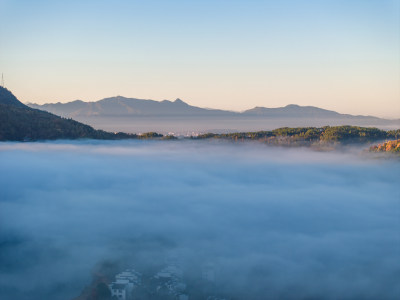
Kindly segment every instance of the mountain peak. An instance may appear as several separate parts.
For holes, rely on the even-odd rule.
[[[6,88],[0,86],[0,104],[3,104],[18,107],[26,107],[23,103],[18,100],[12,93],[11,91],[10,91]]]
[[[177,98],[174,102],[174,103],[179,104],[180,104],[189,105],[183,101],[179,98]]]

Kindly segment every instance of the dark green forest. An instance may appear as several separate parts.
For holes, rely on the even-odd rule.
[[[208,133],[200,135],[196,137],[191,137],[194,139],[222,139],[238,141],[250,140],[263,141],[268,143],[284,145],[305,145],[317,142],[342,143],[365,143],[388,139],[398,139],[400,136],[400,129],[387,131],[371,127],[363,127],[344,125],[346,126],[325,126],[320,128],[314,127],[304,127],[292,128],[286,127],[268,131],[248,132],[244,132],[220,134]]]
[[[145,139],[160,138],[164,135],[152,132],[140,135],[123,133],[113,133],[95,129],[88,125],[83,124],[74,120],[63,118],[47,112],[30,108],[22,103],[6,88],[0,87],[0,141],[31,141],[44,140],[67,139],[103,139],[107,140],[130,139]]]
[[[77,139],[81,138],[102,139],[117,139],[136,138],[136,135],[121,133],[111,133],[100,130],[96,130],[89,126],[70,119],[61,118],[50,113],[25,107],[17,107],[9,105],[0,104],[0,140],[7,141],[28,141],[43,140],[66,139]]]

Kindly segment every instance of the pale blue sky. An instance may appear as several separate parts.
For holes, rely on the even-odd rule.
[[[292,103],[317,106],[345,113],[378,115],[384,117],[400,118],[400,47],[399,0],[241,1],[82,1],[44,1],[0,0],[0,72],[4,72],[6,84],[23,102],[65,102],[77,99],[92,101],[115,95],[159,100],[181,98],[192,105],[235,110],[242,110],[256,106],[277,107]]]

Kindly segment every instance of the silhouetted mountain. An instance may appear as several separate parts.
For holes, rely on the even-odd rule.
[[[332,117],[351,116],[347,115],[340,114],[334,111],[322,109],[317,107],[309,106],[302,106],[291,104],[284,107],[274,108],[256,107],[252,109],[244,111],[243,114],[270,117],[328,117]]]
[[[58,115],[70,117],[97,116],[165,116],[188,115],[199,115],[203,116],[210,115],[222,115],[233,114],[227,111],[201,108],[189,105],[180,99],[173,101],[166,100],[160,101],[131,98],[127,98],[120,96],[116,97],[107,98],[94,102],[85,102],[78,100],[67,103],[59,103],[39,105],[35,104],[27,104],[31,107],[45,110]]]
[[[47,112],[31,108],[22,103],[6,88],[0,87],[0,140],[13,141],[39,140],[50,139],[75,139],[80,138],[103,139],[115,139],[135,137],[137,136],[120,133],[116,134],[107,132],[100,130],[96,130],[89,126],[70,119],[65,119]]]
[[[247,117],[290,118],[355,118],[365,118],[379,120],[379,118],[368,116],[355,116],[347,114],[341,114],[333,111],[311,106],[302,106],[291,104],[284,107],[275,108],[257,107],[245,111],[241,113],[229,111],[213,109],[207,109],[189,105],[179,98],[174,101],[165,100],[161,101],[127,98],[120,96],[100,100],[96,102],[85,102],[78,100],[66,103],[56,103],[39,105],[37,104],[28,104],[30,107],[45,110],[58,115],[69,117],[85,117],[100,116],[98,117],[123,116],[199,116],[208,117],[216,116]]]
[[[229,111],[213,109],[208,109],[192,106],[179,99],[172,101],[159,101],[129,98],[119,96],[104,99],[96,102],[84,102],[79,100],[67,103],[57,103],[40,105],[34,104],[27,104],[31,107],[45,110],[64,117],[72,118],[99,128],[112,131],[139,132],[154,131],[165,133],[173,132],[179,134],[188,135],[213,131],[222,133],[226,132],[247,131],[268,130],[281,127],[306,127],[311,126],[318,127],[328,125],[334,126],[341,125],[376,126],[383,128],[398,128],[400,120],[389,120],[368,116],[355,116],[310,106],[288,105],[284,107],[276,108],[257,107],[240,113]]]
[[[9,90],[5,88],[0,86],[0,104],[5,105],[7,105],[15,107],[26,108],[27,106],[20,102]]]

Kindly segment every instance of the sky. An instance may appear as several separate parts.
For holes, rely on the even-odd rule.
[[[120,263],[119,271],[132,267],[146,275],[170,253],[180,258],[186,281],[190,278],[201,287],[205,285],[200,270],[209,263],[214,267],[216,291],[226,295],[226,299],[399,299],[400,289],[398,278],[400,263],[400,192],[398,186],[400,179],[400,161],[396,159],[377,159],[366,154],[358,147],[335,152],[318,152],[302,149],[269,147],[262,144],[238,144],[203,141],[84,141],[80,140],[39,143],[0,143],[0,163],[3,176],[0,182],[0,298],[21,300],[52,299],[74,299],[91,281],[92,270],[102,261]]]
[[[192,105],[240,111],[256,106],[279,107],[289,104],[312,105],[345,113],[371,115],[390,118],[400,118],[400,45],[399,0],[254,1],[220,0],[188,1],[124,1],[120,0],[54,1],[0,0],[0,72],[4,73],[5,84],[21,101],[38,103],[65,102],[76,100],[93,101],[117,95],[128,97],[159,100],[180,98]]]

